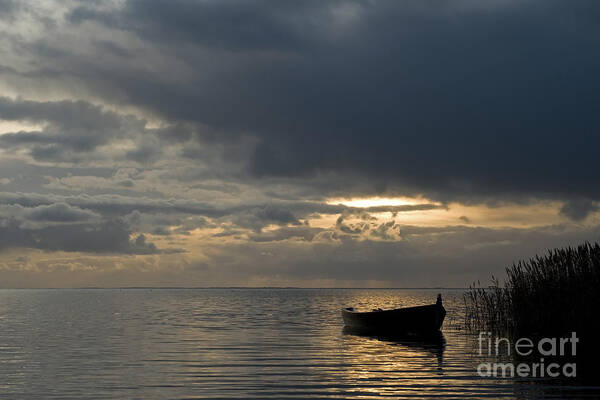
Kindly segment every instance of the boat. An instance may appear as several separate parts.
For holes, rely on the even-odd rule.
[[[421,335],[434,334],[440,331],[446,312],[442,303],[441,295],[439,295],[436,304],[385,310],[378,309],[367,312],[360,312],[351,307],[342,309],[341,313],[346,328],[356,331],[367,333],[372,333],[392,335],[399,335],[410,334]]]

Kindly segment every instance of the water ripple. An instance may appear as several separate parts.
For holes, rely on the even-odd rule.
[[[598,398],[598,388],[561,385],[546,381],[484,379],[477,376],[472,338],[460,331],[461,291],[443,291],[448,315],[444,331],[445,345],[414,342],[394,342],[348,334],[343,331],[339,309],[351,305],[368,309],[378,307],[386,308],[431,303],[435,298],[436,291],[396,290],[246,290],[234,289],[132,290],[0,290],[0,395],[12,399],[113,399],[132,398],[155,399],[240,398],[418,398]]]

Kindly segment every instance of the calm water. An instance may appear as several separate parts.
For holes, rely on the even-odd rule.
[[[476,367],[481,360],[477,357],[474,339],[460,330],[461,291],[442,291],[448,315],[444,327],[445,345],[386,341],[343,333],[339,311],[342,306],[389,307],[433,303],[437,292],[424,290],[226,289],[161,290],[154,289],[92,290],[0,290],[0,397],[12,399],[127,398],[151,399],[232,398],[364,398],[384,397],[399,398],[599,398],[600,389],[540,380],[484,379],[477,376]]]

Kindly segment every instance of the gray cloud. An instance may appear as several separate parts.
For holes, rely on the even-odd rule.
[[[560,213],[576,221],[582,221],[588,217],[592,213],[600,209],[599,203],[588,199],[572,199],[565,203],[560,210]]]
[[[13,15],[17,8],[18,4],[16,1],[10,0],[0,0],[0,19],[3,18],[7,18]]]
[[[98,222],[101,216],[89,210],[85,210],[71,206],[65,203],[57,203],[50,205],[44,205],[33,207],[24,207],[18,204],[6,205],[0,205],[0,219],[10,219],[23,225],[39,227],[50,225],[54,225],[58,223],[65,223],[94,221]]]
[[[83,210],[76,207],[73,207],[65,203],[57,203],[45,206],[44,205],[33,208],[29,214],[29,218],[34,221],[66,222],[70,222],[83,221],[98,217],[98,215],[87,210]]]
[[[30,207],[44,205],[49,205],[58,202],[64,202],[77,207],[88,209],[101,213],[106,216],[119,216],[128,214],[134,211],[145,212],[179,213],[200,214],[214,215],[219,216],[225,212],[215,209],[210,203],[181,199],[156,199],[145,197],[136,197],[117,195],[99,195],[93,196],[85,194],[68,196],[49,194],[25,193],[14,193],[0,192],[0,204],[18,204],[26,207]]]
[[[5,148],[14,149],[22,148],[27,149],[34,158],[40,160],[82,160],[82,152],[89,152],[100,146],[108,143],[115,138],[134,134],[143,130],[143,122],[132,117],[122,116],[113,112],[104,111],[99,107],[83,101],[71,101],[43,102],[12,100],[7,98],[0,98],[0,119],[11,121],[27,121],[47,124],[41,131],[8,133],[0,136],[0,146]]]
[[[233,222],[240,227],[252,229],[255,231],[260,232],[261,229],[270,224],[285,225],[290,224],[299,226],[300,222],[293,212],[288,209],[284,206],[278,206],[271,204],[266,205],[257,207],[253,207],[236,212],[233,217]]]
[[[139,235],[130,241],[131,232],[123,222],[116,220],[98,224],[69,224],[49,226],[39,229],[22,228],[13,219],[0,220],[0,250],[12,248],[32,248],[50,251],[133,254],[156,254],[166,252],[157,248],[154,244],[146,241],[145,235]],[[165,250],[168,251],[179,251],[177,250]]]
[[[324,229],[320,228],[305,226],[299,226],[297,227],[286,227],[273,230],[249,235],[249,240],[256,242],[275,242],[293,239],[310,242],[314,239],[316,235],[324,231]]]

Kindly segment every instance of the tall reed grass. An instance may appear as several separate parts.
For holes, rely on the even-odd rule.
[[[590,337],[597,334],[599,316],[597,310],[600,305],[600,244],[585,243],[575,248],[551,249],[546,256],[537,256],[527,261],[521,261],[506,269],[507,276],[502,286],[497,278],[492,277],[492,284],[484,288],[478,283],[471,286],[464,296],[466,314],[465,319],[467,329],[518,335],[560,335],[575,331],[584,336]]]

